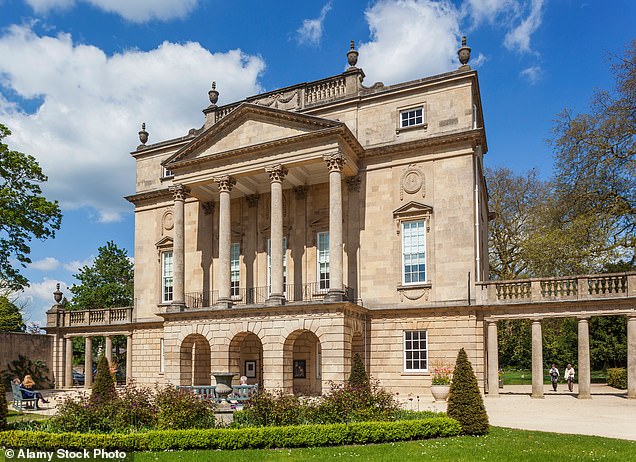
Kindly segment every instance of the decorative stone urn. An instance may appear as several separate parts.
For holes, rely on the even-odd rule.
[[[213,372],[212,375],[216,381],[215,393],[220,400],[227,400],[227,396],[232,392],[232,379],[237,374],[228,372]]]
[[[431,392],[436,401],[446,401],[447,398],[449,394],[450,386],[451,385],[432,385],[431,388]]]

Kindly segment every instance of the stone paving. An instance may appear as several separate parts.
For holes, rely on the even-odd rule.
[[[530,395],[531,385],[504,386],[499,397],[486,397],[484,400],[491,424],[496,426],[541,431],[600,436],[632,440],[636,440],[636,400],[626,399],[626,392],[614,389],[605,385],[592,384],[592,399],[577,399],[575,387],[574,393],[568,392],[565,385],[561,385],[555,394],[549,385],[545,385],[545,399],[532,399]],[[400,397],[405,409],[446,411],[446,402],[434,402],[430,396],[421,396],[419,402],[414,396],[412,401],[405,397]],[[44,390],[43,395],[51,402],[37,413],[54,415],[56,405],[66,397],[84,393],[82,388],[68,391],[56,390]],[[10,392],[6,397],[9,403],[11,399]],[[34,411],[24,411],[29,414]]]

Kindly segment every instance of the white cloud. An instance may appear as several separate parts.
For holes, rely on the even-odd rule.
[[[142,121],[146,121],[151,143],[186,134],[191,127],[201,127],[203,120],[200,110],[208,105],[207,94],[212,80],[217,80],[222,102],[233,101],[261,91],[257,78],[265,67],[263,59],[234,50],[223,53],[212,53],[193,42],[178,44],[166,42],[151,51],[130,50],[109,56],[97,47],[74,43],[70,35],[38,36],[30,27],[13,25],[0,38],[0,91],[4,87],[26,99],[41,98],[42,104],[30,115],[0,96],[0,118],[14,133],[7,141],[12,148],[35,156],[50,180],[43,186],[48,199],[59,199],[64,209],[91,207],[98,210],[102,222],[117,221],[121,214],[132,209],[121,197],[135,191],[135,166],[129,152],[139,144],[137,133]]]
[[[542,20],[542,11],[544,0],[532,0],[530,6],[530,12],[528,16],[522,20],[520,24],[506,34],[504,41],[504,45],[511,50],[515,50],[519,52],[528,52],[532,51],[530,45],[531,35],[540,27]]]
[[[186,17],[197,5],[197,0],[85,0],[77,0],[90,4],[103,11],[117,14],[129,21],[139,23],[148,22],[154,20],[166,21],[168,20]],[[43,14],[55,9],[67,9],[72,7],[76,4],[76,0],[26,0],[36,13]]]
[[[22,293],[17,296],[16,305],[23,307],[25,314],[25,320],[33,322],[41,322],[44,326],[46,322],[46,317],[45,313],[55,303],[53,293],[56,289],[56,285],[59,283],[64,296],[70,299],[71,295],[68,286],[65,282],[60,280],[43,278],[41,282],[31,282],[30,286],[24,289]]]
[[[525,69],[520,72],[520,76],[528,80],[532,84],[537,83],[542,77],[543,72],[541,66],[532,66]]]
[[[466,0],[466,5],[475,24],[479,24],[485,22],[492,24],[498,19],[501,14],[508,14],[514,11],[516,4],[515,0]]]
[[[60,263],[56,258],[52,257],[47,257],[37,261],[32,262],[29,266],[30,268],[42,271],[50,271],[55,269],[59,267]]]
[[[460,45],[459,25],[461,14],[450,1],[414,0],[403,0],[397,1],[381,0],[365,11],[366,18],[369,24],[372,40],[359,46],[359,66],[363,68],[367,76],[374,82],[379,80],[388,83],[418,78],[423,76],[445,72],[458,67],[457,52]]]
[[[80,268],[94,264],[93,263],[95,258],[96,257],[92,256],[84,260],[74,260],[64,264],[64,268],[68,271],[74,273],[78,273]]]
[[[302,25],[297,31],[298,42],[302,44],[317,45],[319,43],[322,37],[324,30],[323,24],[327,14],[332,9],[332,0],[325,4],[321,10],[319,17],[314,19],[305,19],[302,24]]]

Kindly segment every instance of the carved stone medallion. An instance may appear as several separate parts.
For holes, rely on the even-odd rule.
[[[422,190],[422,197],[425,197],[424,176],[421,170],[413,164],[410,164],[402,175],[400,185],[400,200],[403,200],[405,191],[408,194],[415,194]]]

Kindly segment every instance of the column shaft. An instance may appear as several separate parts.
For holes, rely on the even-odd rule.
[[[498,377],[498,348],[497,325],[495,321],[487,321],[487,354],[488,376],[488,395],[494,397],[499,396]]]
[[[173,295],[172,304],[177,305],[185,305],[185,226],[184,207],[187,190],[183,185],[179,184],[169,188],[174,196],[174,203],[173,220],[174,224],[173,233]]]
[[[591,394],[590,390],[591,386],[590,356],[589,341],[589,332],[588,319],[578,319],[578,387],[579,391],[578,398],[583,399],[587,399],[591,398]]]
[[[329,171],[329,192],[330,196],[329,221],[329,269],[330,273],[329,290],[329,299],[336,301],[342,300],[344,296],[343,271],[343,252],[342,199],[342,170],[345,160],[341,153],[325,156]]]
[[[91,388],[93,380],[92,369],[93,369],[92,364],[92,337],[85,337],[85,365],[84,369],[85,379],[84,388]]]
[[[235,182],[234,178],[227,176],[214,178],[218,185],[219,191],[219,256],[217,277],[218,283],[219,303],[228,305],[231,304],[230,272],[231,256],[231,206],[230,193]]]
[[[133,356],[132,348],[133,350],[132,334],[127,335],[126,352],[126,384],[131,384],[130,380],[132,379],[132,359],[133,361],[132,354]]]
[[[532,325],[532,398],[544,398],[543,372],[542,334],[542,326],[540,320],[533,320]]]
[[[636,317],[632,316],[627,318],[627,371],[628,393],[628,398],[632,399],[636,399]]]
[[[73,385],[73,379],[72,374],[73,370],[72,366],[73,348],[73,341],[72,337],[67,337],[66,340],[65,363],[64,368],[64,388],[71,388]]]
[[[105,339],[105,355],[110,366],[112,363],[112,337],[110,336],[106,336]]]
[[[268,300],[268,304],[280,304],[284,303],[284,292],[283,237],[283,193],[282,182],[288,170],[280,164],[266,169],[270,176],[271,188],[270,227],[270,292]]]

